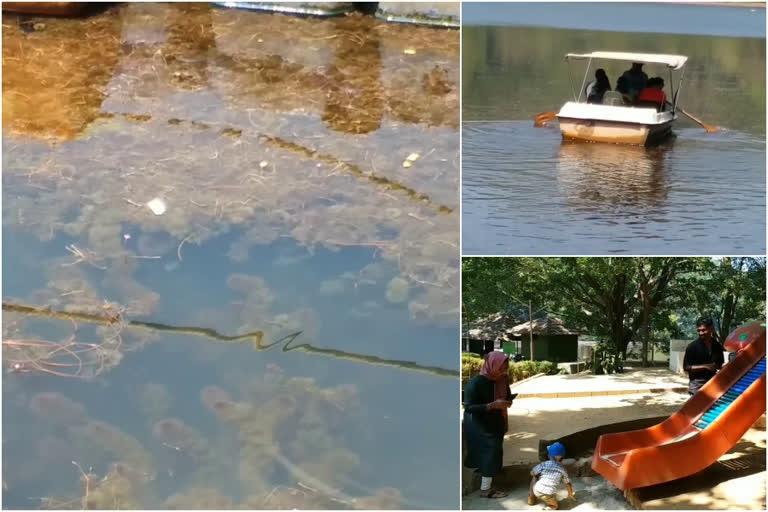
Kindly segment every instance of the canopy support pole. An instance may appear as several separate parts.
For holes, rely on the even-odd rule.
[[[568,69],[569,81],[572,92],[572,95],[574,99],[574,101],[578,101],[578,99],[574,89],[573,79],[570,64],[570,60],[569,61],[566,57],[566,60],[568,64]]]
[[[584,90],[586,84],[586,80],[591,66],[592,58],[589,58],[587,66],[585,72],[584,76],[579,93],[577,102],[578,100],[580,103],[581,96]]]

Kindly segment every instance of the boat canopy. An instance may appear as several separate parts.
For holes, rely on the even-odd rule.
[[[683,67],[687,60],[687,56],[677,55],[616,52],[597,51],[585,54],[577,54],[569,53],[565,55],[566,60],[571,59],[600,59],[617,60],[644,63],[664,64],[669,68],[677,70]]]

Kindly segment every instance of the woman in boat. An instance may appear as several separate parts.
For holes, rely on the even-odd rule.
[[[637,102],[638,106],[651,106],[656,108],[660,112],[663,110],[666,103],[666,96],[663,89],[664,87],[664,80],[660,77],[654,77],[649,79],[646,87],[639,93]]]
[[[504,498],[506,493],[491,488],[492,478],[502,471],[503,445],[503,438],[508,429],[508,415],[507,410],[512,401],[507,372],[509,367],[508,356],[500,352],[491,352],[486,357],[480,373],[469,381],[464,390],[464,432],[468,450],[465,465],[470,468],[477,468],[481,475],[481,495],[490,498]]]
[[[601,68],[596,70],[595,79],[586,86],[585,93],[586,94],[588,103],[602,103],[604,92],[613,90],[611,88],[610,82],[603,68]]]

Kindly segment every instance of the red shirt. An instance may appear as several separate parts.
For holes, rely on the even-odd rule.
[[[638,97],[638,101],[645,101],[657,103],[663,105],[666,100],[666,96],[663,90],[655,88],[644,88],[640,93]]]

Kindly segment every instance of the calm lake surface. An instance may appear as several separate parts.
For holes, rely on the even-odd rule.
[[[3,16],[3,505],[7,508],[280,508],[457,508],[459,426],[456,417],[459,242],[458,204],[459,32],[389,24],[360,16],[327,20],[299,18],[194,5],[127,4],[82,20],[47,19],[37,30],[27,17]],[[421,155],[408,169],[402,164],[411,152]]]
[[[689,254],[738,252],[746,255],[765,252],[765,67],[764,10],[735,9],[744,18],[763,17],[742,33],[733,29],[729,37],[692,35],[705,32],[718,13],[731,17],[729,8],[683,6],[698,14],[692,18],[679,17],[682,34],[641,33],[596,31],[594,20],[615,8],[583,4],[584,19],[591,19],[589,30],[524,26],[465,26],[463,33],[463,254]],[[681,98],[682,108],[722,131],[712,135],[682,116],[674,129],[677,137],[661,146],[649,149],[600,144],[563,144],[556,122],[545,128],[533,128],[533,118],[537,113],[555,110],[572,97],[568,68],[562,57],[567,53],[598,50],[681,54],[689,56]],[[633,18],[645,30],[651,17],[671,19],[683,15],[678,6],[632,5]],[[626,66],[621,63],[601,62],[613,84]],[[485,20],[479,6],[464,5],[466,20]],[[570,64],[577,90],[585,69],[580,63]],[[567,26],[566,12],[553,11],[552,25]],[[540,7],[532,7],[523,24],[534,26]],[[647,66],[648,75],[660,74],[668,81],[668,71]],[[501,10],[497,24],[512,23],[512,17]],[[754,34],[754,26],[762,27],[762,37],[740,37]],[[516,4],[512,12],[526,12],[526,4]],[[538,15],[542,25],[550,24],[549,18]]]

